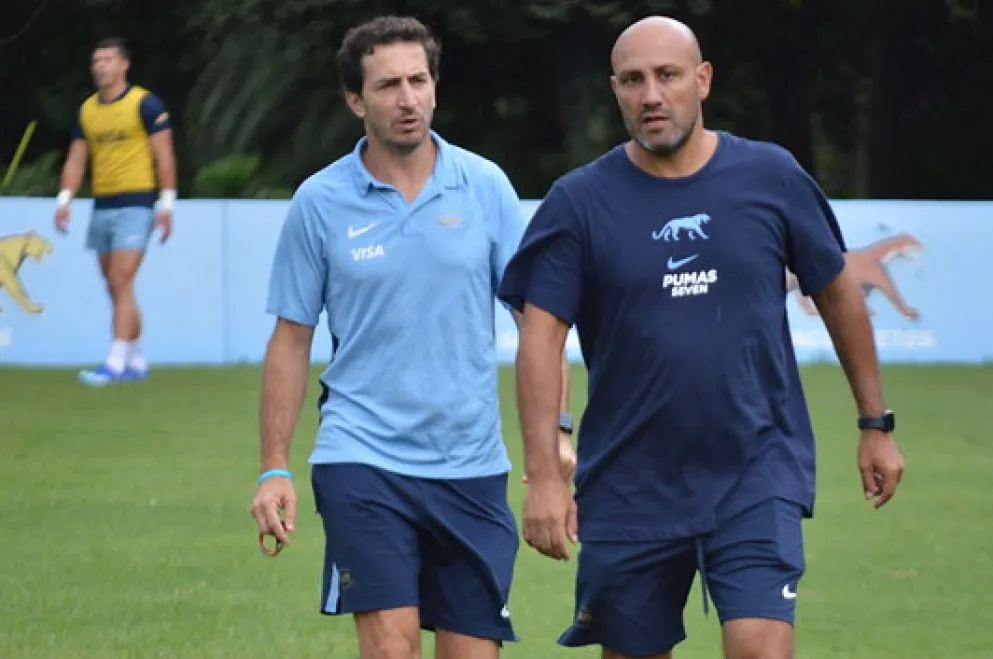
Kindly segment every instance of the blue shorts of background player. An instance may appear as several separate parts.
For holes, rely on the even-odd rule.
[[[90,220],[86,241],[86,247],[101,254],[119,250],[137,250],[144,251],[147,247],[154,225],[154,212],[152,207],[138,206],[130,207],[95,209]]]
[[[796,590],[805,568],[801,523],[804,509],[797,503],[772,497],[741,512],[710,533],[698,537],[676,540],[632,542],[584,542],[579,554],[576,587],[577,614],[572,625],[558,640],[563,645],[573,647],[597,644],[628,658],[661,656],[686,638],[683,613],[694,578],[699,572],[706,613],[709,609],[708,597],[714,602],[721,624],[737,619],[769,619],[795,624]]]
[[[433,479],[413,478],[363,464],[317,464],[312,467],[312,483],[316,505],[323,522],[326,538],[324,575],[320,611],[331,616],[418,606],[421,629],[434,631],[439,628],[459,634],[501,642],[518,640],[511,625],[507,604],[519,542],[515,519],[506,502],[507,475],[461,479]]]

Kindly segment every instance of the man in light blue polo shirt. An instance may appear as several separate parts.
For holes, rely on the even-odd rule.
[[[337,56],[348,106],[364,121],[366,133],[351,153],[308,178],[295,193],[275,252],[267,308],[278,319],[265,356],[261,408],[262,471],[253,510],[260,531],[287,543],[295,518],[295,495],[288,467],[290,442],[305,392],[314,326],[325,311],[333,348],[332,360],[322,376],[319,433],[311,459],[313,492],[327,537],[321,612],[355,614],[362,658],[406,659],[420,656],[420,629],[435,630],[438,657],[497,658],[501,642],[516,640],[507,606],[518,543],[517,525],[507,501],[509,461],[501,435],[494,340],[495,295],[506,266],[525,228],[518,198],[504,171],[488,160],[445,142],[431,127],[440,49],[427,29],[413,18],[380,18],[349,31]],[[568,417],[560,417],[563,472],[574,468]]]

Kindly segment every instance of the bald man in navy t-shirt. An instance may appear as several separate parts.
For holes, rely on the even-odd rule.
[[[785,305],[785,271],[788,267],[818,306],[855,395],[862,435],[858,446],[865,494],[880,506],[891,497],[904,465],[892,436],[893,416],[884,406],[872,333],[861,290],[845,269],[844,242],[832,209],[817,184],[784,148],[703,128],[701,105],[709,92],[711,73],[690,30],[676,21],[655,17],[636,23],[619,38],[612,54],[612,85],[632,139],[556,181],[533,218],[501,284],[500,298],[524,313],[517,372],[529,488],[523,520],[524,539],[542,554],[568,559],[568,540],[582,541],[577,578],[575,621],[559,641],[565,646],[602,645],[605,657],[666,657],[685,636],[682,614],[696,572],[702,575],[705,611],[711,598],[722,622],[727,657],[792,658],[797,587],[805,567],[801,522],[813,513],[815,485],[814,437],[794,354]],[[579,433],[575,500],[557,470],[558,361],[568,329],[575,324],[589,374],[589,399]]]

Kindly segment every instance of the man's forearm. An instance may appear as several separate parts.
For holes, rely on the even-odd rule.
[[[160,190],[176,190],[176,168],[174,155],[170,150],[166,150],[160,157],[156,158],[157,179]]]
[[[560,352],[556,349],[528,339],[526,330],[522,335],[517,357],[517,386],[518,406],[525,451],[525,474],[531,482],[547,477],[558,477],[560,470],[558,454],[558,413],[562,407],[563,375]]]
[[[77,194],[82,183],[83,176],[85,172],[85,166],[69,160],[65,164],[61,172],[59,190],[69,190],[74,197]]]
[[[292,438],[306,391],[306,379],[309,366],[309,346],[302,348],[281,342],[272,342],[267,352],[263,370],[260,412],[261,452],[261,469],[287,469]]]
[[[873,331],[861,289],[847,271],[814,298],[815,303],[835,347],[836,352],[855,399],[859,414],[863,416],[879,416],[886,410],[883,395]]]
[[[570,401],[570,390],[569,386],[570,374],[570,366],[566,350],[564,348],[562,352],[561,369],[561,384],[560,407],[560,412],[564,413],[568,413]],[[521,331],[523,320],[521,313],[515,310],[511,310],[511,315],[517,327],[519,334]]]
[[[560,407],[560,412],[565,413],[569,412],[570,396],[569,382],[570,376],[570,366],[566,352],[563,350],[561,365],[561,384]]]

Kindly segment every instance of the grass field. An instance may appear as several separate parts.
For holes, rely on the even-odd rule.
[[[73,372],[0,370],[0,658],[43,658],[356,658],[351,621],[318,616],[322,542],[320,525],[313,508],[306,465],[316,421],[312,389],[292,452],[302,505],[294,544],[275,561],[259,554],[248,510],[257,472],[256,413],[258,370],[242,368],[210,370],[160,370],[146,384],[92,391],[76,384]],[[907,457],[908,472],[897,498],[880,512],[861,499],[854,457],[853,405],[845,383],[837,368],[819,367],[803,371],[819,438],[820,473],[817,516],[807,527],[808,575],[799,588],[798,658],[803,659],[993,658],[993,615],[989,602],[993,579],[993,368],[888,368],[885,373],[889,403],[898,411],[898,436]],[[553,642],[571,619],[573,563],[554,563],[523,546],[510,607],[522,642],[506,649],[508,659],[596,658],[597,651],[559,649]],[[682,659],[720,657],[718,624],[703,617],[696,591],[685,614],[690,638],[676,653]],[[519,469],[520,446],[510,371],[502,372],[506,437]],[[582,410],[586,380],[578,369],[574,378],[574,411]],[[512,479],[514,507],[520,512],[519,470]]]

